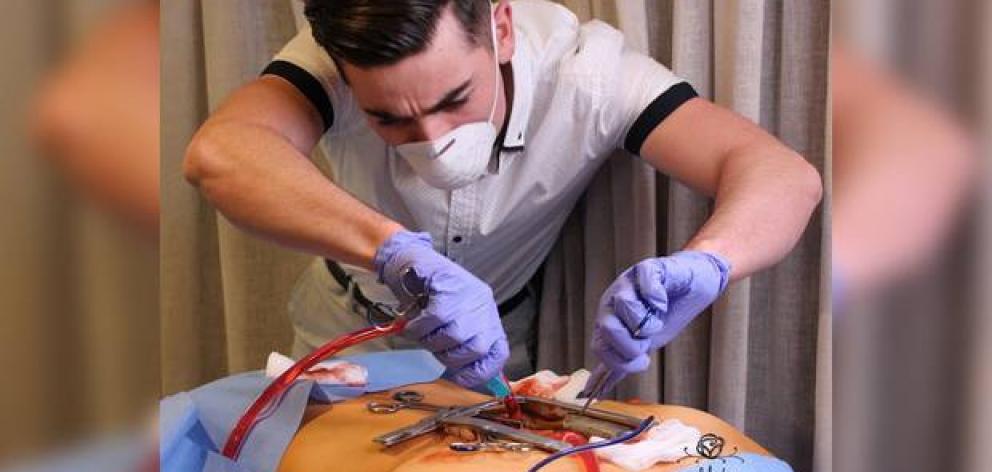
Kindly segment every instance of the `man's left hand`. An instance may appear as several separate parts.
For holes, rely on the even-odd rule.
[[[644,260],[621,274],[602,296],[593,336],[592,349],[602,363],[614,373],[609,384],[614,384],[625,375],[646,370],[650,363],[649,354],[670,342],[700,313],[711,304],[725,289],[729,280],[730,264],[718,255],[700,251],[680,251],[669,256]]]

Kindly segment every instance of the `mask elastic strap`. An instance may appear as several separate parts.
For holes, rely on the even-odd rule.
[[[490,18],[491,34],[497,77],[497,89],[494,93],[490,115],[488,120],[491,124],[495,114],[496,106],[499,94],[502,92],[502,81],[498,56],[498,43],[496,34],[495,19],[495,7],[493,3],[490,3],[490,7],[491,13]]]

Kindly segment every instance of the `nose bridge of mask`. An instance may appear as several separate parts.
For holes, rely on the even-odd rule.
[[[445,137],[434,150],[434,156],[439,157],[447,151],[453,147],[457,140],[457,136],[453,136],[454,133],[449,133]]]

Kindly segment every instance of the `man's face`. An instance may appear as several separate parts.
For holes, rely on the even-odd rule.
[[[423,52],[406,58],[393,65],[369,68],[358,68],[346,63],[342,64],[344,74],[360,107],[364,110],[371,128],[391,145],[433,140],[463,124],[488,120],[492,109],[494,94],[498,94],[493,122],[500,130],[505,116],[505,98],[500,76],[491,47],[485,44],[473,45],[449,6],[440,18],[434,38]],[[497,37],[500,42],[500,62],[507,62],[512,56],[512,30],[508,3],[502,1],[496,12]]]

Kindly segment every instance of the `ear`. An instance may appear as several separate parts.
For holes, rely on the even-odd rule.
[[[496,34],[496,39],[498,46],[499,57],[497,58],[500,64],[509,63],[513,56],[515,44],[515,38],[512,19],[512,9],[509,0],[499,0],[494,6],[494,15]]]

